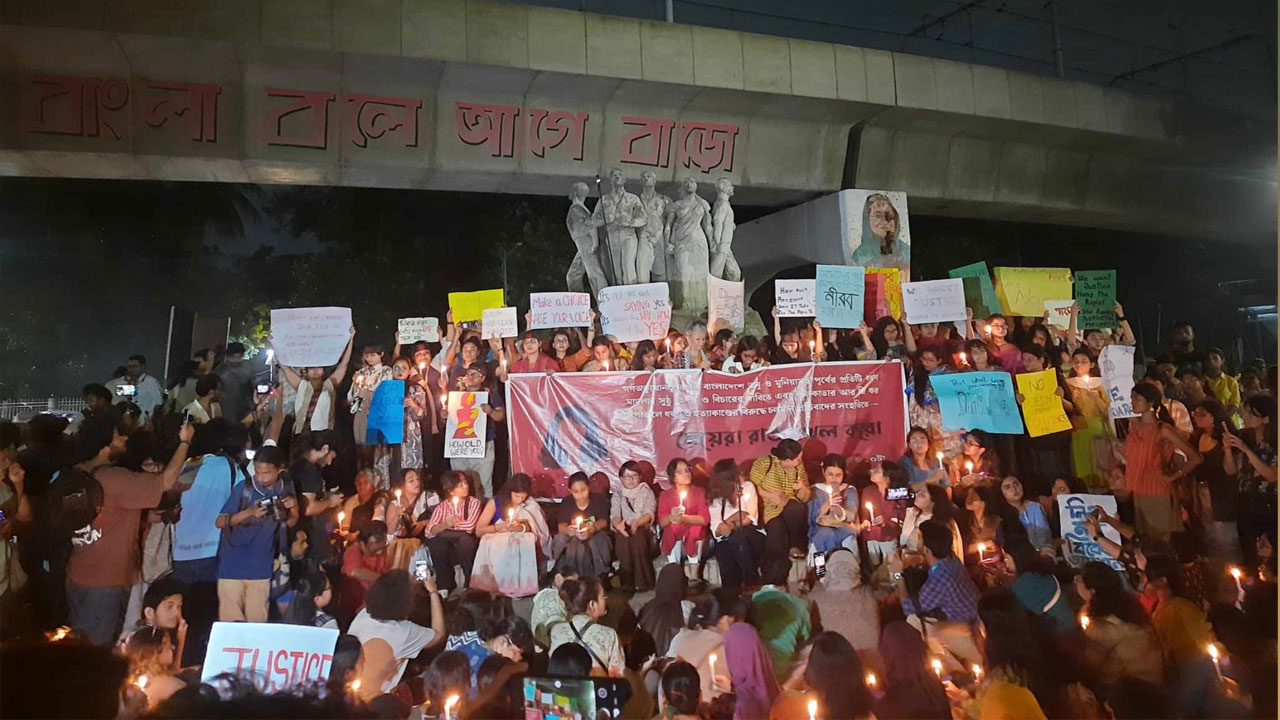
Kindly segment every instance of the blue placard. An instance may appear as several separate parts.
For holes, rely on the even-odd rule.
[[[1023,424],[1014,392],[1012,376],[1007,373],[998,371],[981,371],[934,375],[930,376],[930,382],[939,399],[944,431],[981,429],[991,433],[1019,435],[1023,433]]]
[[[386,379],[379,384],[370,402],[367,423],[366,444],[399,444],[403,442],[405,384],[403,380]]]
[[[815,289],[816,319],[821,326],[831,328],[857,328],[864,322],[865,268],[857,266],[818,265],[816,271]]]

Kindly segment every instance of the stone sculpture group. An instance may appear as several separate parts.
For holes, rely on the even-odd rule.
[[[666,281],[669,285],[673,307],[690,311],[707,308],[707,275],[731,281],[741,281],[741,272],[732,252],[734,213],[730,202],[735,190],[728,177],[716,181],[717,196],[713,206],[697,194],[697,181],[687,177],[681,184],[677,200],[656,192],[657,175],[652,171],[642,172],[640,196],[627,191],[623,170],[615,168],[610,171],[608,191],[602,192],[592,211],[585,205],[591,189],[585,182],[573,183],[569,196],[571,203],[565,222],[577,251],[565,278],[569,290],[582,290],[585,278],[594,296],[606,286]]]

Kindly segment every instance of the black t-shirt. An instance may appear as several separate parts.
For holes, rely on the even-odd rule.
[[[567,495],[561,499],[558,511],[557,522],[573,523],[573,518],[580,515],[584,518],[583,522],[603,520],[608,521],[611,511],[609,498],[603,494],[590,493],[586,510],[578,507],[572,495]]]
[[[333,555],[329,541],[333,513],[328,511],[320,515],[309,517],[305,515],[307,500],[302,496],[309,493],[317,500],[325,500],[328,496],[320,468],[305,459],[299,459],[290,466],[289,477],[297,491],[301,516],[300,515],[298,527],[308,532],[308,558],[319,564],[328,561]]]

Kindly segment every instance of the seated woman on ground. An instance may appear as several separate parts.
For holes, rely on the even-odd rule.
[[[486,502],[476,526],[476,533],[480,540],[472,573],[471,587],[498,593],[510,597],[524,597],[536,593],[543,559],[550,557],[550,534],[540,507],[531,497],[531,482],[528,474],[518,473],[511,476],[495,496]]]
[[[552,540],[551,551],[555,571],[562,574],[575,573],[585,577],[602,577],[611,570],[611,544],[607,531],[610,513],[609,500],[603,496],[590,492],[589,479],[585,473],[577,472],[569,478],[569,495],[561,499],[557,513],[558,531]]]

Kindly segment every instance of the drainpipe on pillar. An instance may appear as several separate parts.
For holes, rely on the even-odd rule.
[[[1048,0],[1048,6],[1050,15],[1053,44],[1053,51],[1057,76],[1060,78],[1065,78],[1065,70],[1064,65],[1060,31],[1055,0]]]
[[[665,0],[665,21],[668,23],[674,23],[673,0]]]

